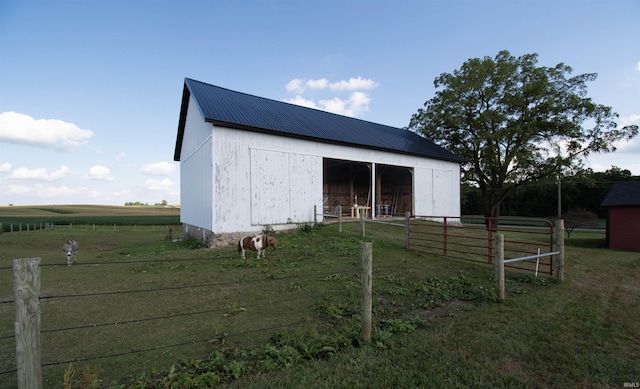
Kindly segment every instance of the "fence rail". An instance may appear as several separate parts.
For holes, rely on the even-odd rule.
[[[533,266],[542,267],[545,274],[552,275],[554,270],[553,262],[554,254],[548,254],[553,252],[554,238],[554,227],[552,221],[540,219],[464,217],[464,223],[462,217],[413,216],[409,218],[408,235],[408,243],[411,250],[457,259],[482,263],[492,264],[495,256],[494,236],[499,232],[505,235],[504,248],[505,258],[525,258],[518,261],[509,261],[507,267],[524,270],[533,270]],[[536,255],[537,249],[545,255]]]
[[[493,264],[495,255],[494,239],[497,233],[506,234],[504,248],[507,267],[522,270],[540,272],[540,266],[545,274],[553,275],[554,269],[553,259],[559,254],[554,249],[554,225],[549,219],[529,218],[487,218],[476,216],[453,217],[447,216],[421,216],[406,214],[403,223],[393,220],[367,219],[362,212],[358,220],[362,237],[366,237],[366,223],[374,223],[402,227],[406,229],[406,248],[428,254],[434,254],[449,258],[488,264]],[[315,214],[324,218],[338,218],[339,232],[342,232],[341,206],[337,206],[335,214]]]

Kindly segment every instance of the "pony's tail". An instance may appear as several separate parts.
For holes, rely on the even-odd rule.
[[[239,240],[238,243],[237,248],[237,252],[241,252],[242,251],[242,247],[241,246],[242,240]]]

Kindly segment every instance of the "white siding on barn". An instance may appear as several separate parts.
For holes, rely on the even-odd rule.
[[[296,223],[307,222],[313,219],[313,211],[310,207],[318,188],[322,189],[322,158],[315,156],[307,156],[299,154],[257,149],[251,149],[251,220],[253,225]]]
[[[186,223],[194,226],[210,230],[212,223],[212,205],[211,200],[213,195],[212,178],[212,142],[211,125],[205,123],[199,115],[188,115],[186,119],[186,126],[189,130],[184,133],[181,153],[180,170],[181,203],[180,218],[182,223]],[[189,103],[189,112],[199,112],[192,98]]]
[[[255,149],[251,149],[250,157],[251,161],[251,223],[255,225],[274,224],[285,224],[290,214],[289,203],[289,157],[287,153],[281,152]]]
[[[456,164],[455,169],[443,170],[444,169],[414,168],[414,214],[420,216],[450,216],[455,217],[460,216],[459,200],[460,196],[459,175],[460,177],[459,165]]]
[[[214,232],[261,231],[265,224],[275,225],[289,223],[313,222],[313,206],[317,205],[321,211],[322,199],[322,157],[315,155],[306,155],[296,152],[296,145],[287,145],[286,138],[229,129],[222,127],[213,127],[215,179],[214,186]]]
[[[309,204],[322,204],[323,172],[323,158],[319,156],[296,154],[289,154],[289,167],[290,185],[289,189],[290,215],[291,221],[295,223],[302,223],[314,220],[313,209]],[[317,210],[322,213],[322,206]]]

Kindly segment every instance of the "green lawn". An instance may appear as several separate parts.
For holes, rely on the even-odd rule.
[[[369,345],[359,340],[360,231],[358,223],[345,223],[341,234],[335,224],[304,232],[278,235],[278,251],[267,251],[268,263],[252,258],[241,260],[234,248],[204,249],[166,239],[167,229],[154,227],[90,228],[57,229],[46,231],[0,234],[0,268],[9,267],[13,258],[42,257],[42,296],[41,306],[43,363],[88,359],[74,364],[76,388],[96,377],[103,384],[138,380],[138,387],[162,387],[161,380],[197,387],[196,383],[219,382],[232,387],[278,388],[283,387],[369,388],[374,387],[622,387],[625,382],[640,382],[640,282],[640,253],[603,250],[604,232],[576,231],[566,241],[566,281],[560,284],[547,276],[535,278],[528,273],[507,270],[507,299],[500,303],[493,298],[493,267],[404,251],[404,228],[368,223],[366,241],[373,241],[374,337]],[[0,371],[14,369],[13,304],[0,304],[0,354],[10,356],[0,363]],[[62,388],[66,363],[44,367],[45,387]],[[79,265],[68,267],[60,246],[70,236],[80,243]],[[11,269],[0,270],[0,301],[12,300]],[[0,387],[15,387],[15,374],[1,374]],[[59,297],[78,294],[145,290],[141,292],[77,297]],[[150,348],[154,351],[126,353]]]

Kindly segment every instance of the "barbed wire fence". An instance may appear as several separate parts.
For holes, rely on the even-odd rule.
[[[297,281],[301,283],[327,276],[354,278],[361,276],[365,278],[362,266],[319,272],[281,276],[277,278],[262,278],[159,287],[79,293],[29,296],[32,306],[26,309],[17,307],[14,334],[6,329],[0,329],[0,342],[16,341],[16,360],[12,364],[9,357],[6,365],[0,368],[0,376],[16,375],[20,387],[42,387],[21,381],[25,368],[19,360],[31,351],[38,353],[37,357],[26,355],[39,365],[26,368],[30,371],[35,368],[40,369],[75,363],[82,363],[111,358],[119,358],[127,355],[145,353],[195,344],[203,344],[213,341],[212,336],[171,343],[154,344],[130,349],[124,349],[98,355],[83,355],[68,359],[52,360],[43,360],[40,348],[40,336],[55,333],[67,333],[71,334],[75,331],[93,331],[107,327],[119,327],[178,319],[184,319],[200,315],[221,314],[230,308],[219,306],[206,309],[171,313],[149,317],[123,319],[117,318],[105,321],[79,325],[70,325],[54,328],[37,329],[31,328],[26,347],[19,344],[27,334],[17,332],[26,326],[19,323],[27,319],[27,326],[33,326],[34,321],[40,326],[40,304],[45,305],[54,302],[63,302],[78,299],[94,297],[116,297],[126,295],[152,293],[156,294],[169,291],[214,288],[235,287],[252,284],[275,282],[290,282]],[[35,276],[39,284],[41,269],[46,272],[49,267],[64,266],[57,264],[39,264],[39,258],[13,260],[13,266],[0,267],[0,271],[13,271],[14,279],[14,299],[7,299],[0,301],[0,308],[5,312],[11,311],[7,306],[19,306],[24,295],[40,291],[33,288]],[[301,296],[284,296],[279,299],[245,304],[242,308],[253,308],[287,304],[307,300],[315,301],[327,297],[327,293],[319,294],[312,293]],[[226,338],[240,337],[260,332],[271,332],[302,324],[306,320],[295,320],[290,322],[262,327],[258,326],[248,330],[220,335]],[[98,265],[111,266],[140,264],[168,263],[166,259],[158,260],[143,260],[136,260],[80,263],[73,266],[94,266]],[[170,262],[204,261],[211,260],[207,258],[173,258]],[[20,317],[19,310],[28,311],[29,316],[38,316],[29,318]],[[21,285],[15,280],[21,277],[25,278],[28,285]],[[16,276],[17,272],[27,272],[31,275]],[[356,301],[360,301],[361,296],[350,296]],[[344,291],[334,292],[344,297]],[[24,350],[32,347],[37,346],[37,350]],[[43,316],[43,323],[47,323],[47,316]],[[37,269],[34,276],[33,268]],[[157,303],[162,304],[162,298]],[[369,281],[371,276],[369,268]],[[35,336],[37,340],[31,339]]]

